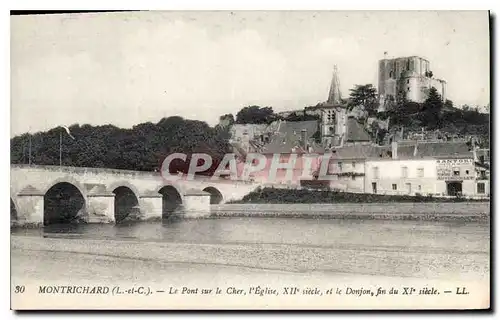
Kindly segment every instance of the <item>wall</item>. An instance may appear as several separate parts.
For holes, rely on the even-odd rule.
[[[332,175],[336,175],[335,179],[330,181],[330,189],[339,189],[343,191],[348,192],[365,193],[365,165],[364,160],[360,159],[335,159],[330,161],[328,171]],[[341,174],[348,174],[353,173],[359,174],[359,176],[355,176],[343,175]]]
[[[259,136],[265,132],[268,125],[264,124],[234,124],[231,128],[230,130],[231,138],[232,139],[236,141],[240,141],[243,137],[244,133],[247,133],[249,138],[252,139],[258,138]]]
[[[415,193],[428,194],[432,194],[436,193],[436,183],[437,179],[436,168],[436,159],[404,160],[394,160],[390,159],[378,160],[366,160],[365,175],[365,189],[367,193],[373,193],[372,183],[375,182],[377,185],[377,194],[409,194],[414,195]],[[407,168],[407,178],[402,177],[403,166]],[[423,177],[419,177],[416,170],[422,168],[423,170]],[[374,167],[378,168],[378,177],[375,176]],[[393,184],[396,184],[396,190],[393,189]],[[407,184],[411,184],[409,191]]]
[[[447,186],[447,182],[458,181],[462,181],[462,194],[465,196],[482,196],[477,191],[476,173],[472,159],[412,159],[408,160],[402,159],[371,159],[366,161],[365,170],[365,187],[366,193],[373,193],[372,182],[377,183],[377,194],[405,194],[414,195],[418,193],[424,195],[433,195],[446,196],[448,193]],[[485,183],[485,196],[489,191],[489,185],[488,181],[479,181]],[[375,177],[374,167],[378,167],[379,177]],[[403,167],[407,167],[407,176],[403,178]],[[423,176],[419,176],[418,169],[423,169]],[[460,172],[455,174],[455,168]],[[392,188],[395,184],[396,189]]]
[[[315,154],[296,154],[297,158],[292,170],[292,177],[290,180],[287,176],[287,169],[277,169],[276,172],[275,178],[271,180],[270,175],[274,154],[264,154],[266,161],[264,168],[252,174],[251,178],[258,183],[269,185],[275,184],[282,185],[291,185],[296,186],[300,185],[300,180],[302,176],[304,168],[310,160],[310,170],[311,174],[306,179],[312,179],[312,172],[319,169],[320,157]],[[287,153],[279,154],[280,163],[288,163],[291,158],[291,154]],[[237,165],[239,174],[242,174],[245,164],[243,163]],[[309,160],[305,159],[309,158]]]

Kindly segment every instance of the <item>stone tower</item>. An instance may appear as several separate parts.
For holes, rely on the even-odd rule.
[[[446,81],[436,78],[433,74],[430,68],[430,63],[428,60],[418,56],[411,56],[409,57],[401,57],[389,59],[386,57],[379,61],[378,82],[378,90],[381,106],[385,106],[389,102],[401,103],[403,99],[420,103],[424,102],[431,87],[436,87],[444,102],[446,98]]]
[[[328,98],[325,104],[325,108],[322,112],[322,116],[321,129],[323,145],[326,147],[337,146],[342,144],[346,132],[347,114],[345,106],[342,104],[342,100],[340,88],[340,83],[337,65],[335,65],[331,82]]]

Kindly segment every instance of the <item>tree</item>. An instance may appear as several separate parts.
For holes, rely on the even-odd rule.
[[[178,152],[187,154],[189,159],[191,153],[202,152],[210,154],[214,162],[213,166],[204,173],[209,174],[215,169],[218,159],[222,159],[224,154],[230,152],[230,148],[226,131],[211,127],[205,122],[185,119],[176,116],[162,119],[156,124],[150,122],[139,124],[130,129],[124,129],[109,125],[100,126],[82,125],[73,125],[69,128],[75,140],[63,135],[62,148],[62,161],[64,166],[89,167],[98,167],[146,171],[152,171],[159,170],[165,157],[172,153]],[[44,132],[40,132],[31,135],[32,145],[31,159],[33,164],[40,165],[59,165],[59,138],[60,128],[55,128]],[[28,163],[28,146],[29,136],[25,134],[11,138],[11,163],[23,164]],[[182,161],[170,166],[171,172],[187,172],[189,163]]]
[[[444,107],[449,110],[453,109],[453,102],[451,100],[447,99],[446,100],[444,104]]]
[[[436,129],[442,127],[442,116],[443,102],[441,97],[436,88],[431,87],[429,91],[428,96],[423,105],[422,112],[420,115],[420,119],[423,123],[425,125],[430,129]]]
[[[303,113],[296,114],[298,113],[293,113],[283,119],[286,121],[290,121],[294,122],[301,121],[318,121],[321,119],[319,115],[313,115],[303,112]]]
[[[232,126],[235,122],[235,120],[233,114],[225,114],[219,117],[219,122],[218,126],[223,127],[227,127]]]
[[[375,89],[372,84],[367,84],[363,85],[355,85],[354,89],[350,89],[349,104],[349,110],[357,106],[363,106],[370,116],[376,114],[378,107],[377,94]]]
[[[278,117],[273,111],[272,107],[261,107],[254,105],[245,107],[238,112],[236,116],[236,123],[241,124],[268,124],[276,120]]]

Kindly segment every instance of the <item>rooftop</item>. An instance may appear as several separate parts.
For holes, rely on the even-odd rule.
[[[421,56],[415,55],[411,55],[413,56],[396,57],[388,58],[381,59],[380,61],[387,60],[403,60],[411,58],[418,58],[425,61],[429,62],[429,60]]]
[[[262,152],[266,154],[273,153],[289,153],[294,152],[293,149],[296,148],[298,152],[304,152],[301,146],[301,133],[305,128],[307,135],[307,139],[310,145],[314,147],[311,137],[319,130],[319,121],[300,121],[294,122],[280,121],[277,129],[272,137],[270,142],[263,147]]]
[[[362,124],[361,124],[354,118],[349,118],[347,121],[347,126],[346,141],[350,142],[355,141],[370,141],[372,140],[369,134]]]

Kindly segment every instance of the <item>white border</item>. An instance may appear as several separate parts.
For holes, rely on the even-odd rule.
[[[184,0],[173,3],[159,0],[143,1],[132,1],[128,0],[116,1],[93,0],[81,1],[63,1],[47,0],[42,2],[33,0],[24,0],[20,1],[2,1],[0,6],[2,6],[1,29],[2,42],[6,46],[1,50],[2,72],[2,107],[0,108],[2,125],[0,125],[2,137],[1,141],[4,154],[2,161],[2,193],[1,202],[2,208],[7,208],[7,195],[10,188],[8,181],[9,172],[7,168],[10,162],[8,154],[10,149],[9,143],[10,137],[10,66],[9,49],[10,35],[9,26],[10,22],[8,9],[20,10],[33,9],[56,10],[62,8],[66,10],[104,10],[117,9],[126,10],[260,10],[416,10],[450,10],[479,10],[492,9],[492,13],[498,13],[498,1],[490,1],[482,0],[468,1],[438,2],[434,0],[422,0],[412,3],[404,1],[370,1],[352,0],[341,3],[329,1],[310,0],[304,1],[288,0],[290,1],[252,0],[239,1],[219,0],[204,1]],[[1,293],[1,319],[9,319],[17,316],[10,310],[10,255],[10,229],[9,216],[5,211],[3,215],[2,246],[3,261],[9,261],[2,264],[3,277],[0,285]],[[255,314],[259,319],[286,315]],[[492,92],[498,93],[499,79],[495,73],[495,85]],[[90,317],[97,319],[105,318],[103,315],[88,314],[79,316]],[[334,316],[355,318],[360,315],[344,314],[338,314]],[[500,124],[500,111],[496,111],[494,122]],[[495,139],[495,149],[500,149],[500,139]],[[65,314],[58,317],[68,319],[74,315]],[[437,317],[437,315],[421,314],[427,318]],[[497,230],[500,218],[496,217],[495,227]],[[24,315],[24,318],[34,318],[35,314]],[[498,44],[498,32],[496,32],[494,41]],[[127,315],[119,314],[107,317],[122,317]],[[498,50],[491,59],[497,60]],[[142,318],[142,316],[134,313],[130,316]],[[173,314],[168,314],[168,318],[180,316]],[[377,314],[376,317],[384,317],[384,314]],[[498,190],[494,190],[496,200]],[[47,317],[53,317],[53,314],[46,314]],[[497,260],[494,265],[499,265]],[[498,31],[498,20],[496,26]],[[202,315],[196,313],[197,317]],[[221,315],[212,315],[218,317]]]

